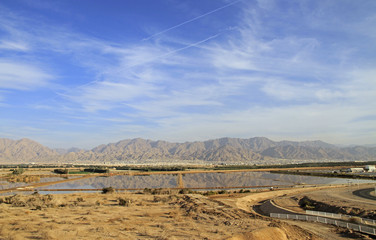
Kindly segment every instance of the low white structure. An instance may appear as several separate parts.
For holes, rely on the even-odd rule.
[[[345,172],[349,172],[356,173],[364,172],[364,168],[349,168],[345,170]]]
[[[364,168],[365,171],[368,172],[375,172],[376,170],[375,165],[366,165]]]

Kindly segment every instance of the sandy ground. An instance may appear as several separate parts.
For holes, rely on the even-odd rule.
[[[301,194],[315,193],[314,188],[298,188],[295,189],[246,194],[215,195],[208,197],[197,194],[178,194],[171,192],[161,195],[126,193],[113,193],[109,194],[93,193],[60,194],[52,195],[36,195],[9,197],[2,197],[0,207],[0,239],[143,239],[231,239],[235,240],[256,239],[275,239],[279,240],[296,239],[324,239],[341,240],[349,238],[338,233],[339,229],[332,226],[321,224],[296,221],[281,221],[258,215],[252,211],[252,206],[265,199],[285,199],[289,196],[297,196]],[[327,189],[322,188],[315,190],[334,192],[340,187]],[[287,205],[292,203],[285,201]]]
[[[220,199],[207,197],[196,194],[176,194],[162,195],[119,193],[105,194],[81,193],[79,194],[38,195],[21,196],[2,198],[3,203],[0,204],[0,239],[297,239],[325,239],[293,225],[261,217],[227,204],[222,199],[235,203],[234,199],[240,199],[246,195],[225,196]],[[118,199],[123,199],[124,206],[118,204],[122,202]]]
[[[204,197],[200,195],[152,195],[123,193],[103,194],[86,194],[54,195],[48,199],[44,196],[22,196],[11,204],[0,203],[0,235],[2,239],[130,239],[225,239],[246,232],[266,227],[271,223],[258,219],[247,213],[227,206],[219,202]],[[119,198],[127,200],[127,206],[119,206]]]

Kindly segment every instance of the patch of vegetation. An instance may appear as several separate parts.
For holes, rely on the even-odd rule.
[[[149,188],[145,188],[143,191],[144,194],[161,195],[168,195],[174,193],[176,193],[176,190],[172,190],[167,188],[166,189],[162,188],[151,189]]]
[[[215,195],[218,193],[214,191],[208,191],[201,193],[205,196]]]
[[[40,177],[39,176],[25,175],[14,175],[16,176],[11,176],[8,178],[7,179],[8,182],[13,182],[11,183],[20,182],[29,183],[34,182],[38,182],[40,181]]]
[[[61,174],[68,174],[69,172],[69,170],[67,169],[54,169],[54,173]]]
[[[362,221],[360,217],[357,217],[353,216],[355,217],[351,217],[347,220],[351,223],[358,224],[360,224],[362,223]]]
[[[24,168],[20,168],[16,167],[18,168],[14,169],[11,170],[13,175],[20,175],[24,173],[25,171],[25,169]]]
[[[109,169],[101,168],[86,168],[85,167],[84,172],[93,173],[109,173]]]
[[[115,192],[114,188],[110,187],[106,187],[102,189],[102,193],[105,194],[114,193]]]
[[[183,188],[185,189],[180,189],[178,193],[181,194],[191,194],[195,192],[190,189]]]
[[[304,196],[299,202],[300,207],[302,207],[304,209],[308,209],[310,210],[315,208],[315,203],[311,201],[308,197]]]
[[[284,174],[295,175],[315,176],[324,177],[342,178],[359,179],[369,179],[376,180],[376,176],[370,175],[358,175],[342,173],[321,172],[317,172],[297,171],[290,171],[282,170],[279,170],[275,171],[270,171],[270,173]]]
[[[376,161],[368,161],[364,162],[354,161],[350,161],[348,162],[321,162],[299,163],[295,164],[273,165],[224,165],[216,166],[212,169],[215,170],[232,170],[253,169],[257,169],[276,168],[291,168],[312,167],[325,167],[346,166],[357,166],[372,165],[376,165]]]
[[[123,198],[119,197],[118,200],[119,205],[121,206],[125,206],[127,207],[131,205],[132,204],[132,200],[131,199]]]
[[[248,189],[246,190],[242,189],[238,191],[240,192],[238,193],[249,193],[252,192]]]
[[[1,200],[4,204],[9,204],[14,207],[29,207],[32,209],[36,210],[40,210],[43,208],[47,208],[56,207],[53,196],[49,194],[48,195],[44,195],[36,194],[35,193],[30,196],[25,197],[25,196],[16,195],[5,197],[6,198]]]
[[[188,168],[184,166],[119,166],[121,167],[116,167],[117,170],[132,170],[146,172],[165,171],[184,171]]]

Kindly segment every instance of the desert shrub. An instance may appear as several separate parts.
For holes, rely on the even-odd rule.
[[[53,201],[53,196],[51,195],[45,195],[33,194],[33,195],[26,197],[22,197],[19,195],[15,195],[7,197],[2,201],[7,204],[11,204],[14,207],[28,207],[36,209],[39,209],[49,207],[55,207],[56,204]]]
[[[118,201],[119,205],[122,206],[130,206],[132,204],[132,200],[130,199],[124,198],[120,198],[119,196]]]
[[[207,196],[214,195],[217,193],[213,191],[206,191],[208,192],[204,192],[203,195]]]
[[[15,168],[17,169],[13,169],[11,170],[13,175],[19,175],[24,173],[25,171],[25,169],[23,168]]]
[[[217,193],[219,194],[224,194],[229,193],[225,190],[222,190]]]
[[[361,224],[362,221],[360,217],[354,217],[356,216],[352,217],[351,217],[348,219],[350,223],[359,224]]]
[[[22,207],[26,206],[26,204],[21,198],[19,195],[15,194],[15,195],[7,197],[5,197],[4,203],[9,204],[10,204],[14,207]]]
[[[36,210],[40,210],[43,208],[48,208],[55,207],[56,205],[54,201],[53,195],[49,194],[48,195],[44,195],[36,194],[38,195],[34,195],[26,200],[26,206],[33,208]]]
[[[104,194],[113,193],[116,191],[111,187],[106,187],[102,189],[102,193]]]
[[[151,189],[149,188],[144,188],[143,192],[146,193],[151,193]]]
[[[314,203],[307,197],[303,197],[299,202],[299,204],[302,208],[307,209],[314,209]]]
[[[154,196],[153,201],[154,202],[160,202],[165,203],[170,201],[175,197],[171,195],[169,196],[164,197],[158,196]]]
[[[180,189],[178,193],[181,194],[191,194],[194,192],[190,189]]]
[[[154,196],[153,201],[154,202],[161,202],[162,200],[162,198],[158,196]]]
[[[164,194],[163,191],[163,189],[161,188],[157,188],[159,189],[152,189],[151,192],[152,195],[157,195]]]
[[[81,197],[79,197],[75,200],[78,202],[84,202],[84,199]]]

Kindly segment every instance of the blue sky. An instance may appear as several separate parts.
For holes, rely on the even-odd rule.
[[[236,1],[218,0],[110,0],[106,1],[92,0],[2,0],[0,4],[0,137],[15,139],[27,137],[51,147],[76,147],[90,148],[100,144],[136,137],[181,142],[227,137],[246,138],[264,136],[276,140],[322,140],[337,144],[376,144],[376,1],[372,0],[274,0],[240,0]]]

